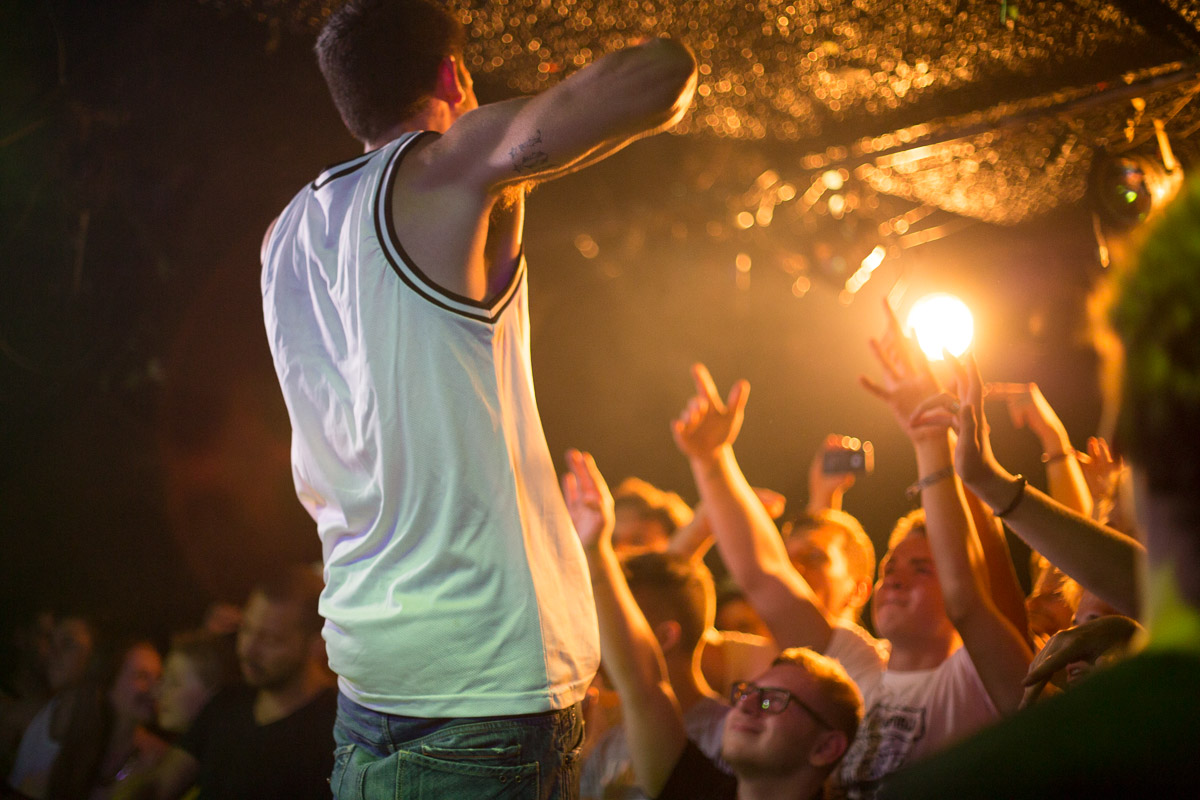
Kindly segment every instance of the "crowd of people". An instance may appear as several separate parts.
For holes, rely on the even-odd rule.
[[[0,723],[4,735],[0,766],[6,777],[5,798],[62,798],[329,797],[328,778],[333,762],[331,733],[335,712],[334,682],[325,658],[317,600],[323,585],[319,570],[311,566],[285,566],[256,586],[243,607],[216,603],[196,628],[175,634],[163,654],[152,640],[128,638],[80,613],[40,612],[18,630],[18,653]]]
[[[869,341],[879,372],[861,383],[910,440],[918,469],[908,493],[917,509],[897,520],[878,562],[872,540],[841,502],[856,474],[839,455],[861,449],[832,434],[814,457],[805,510],[790,517],[780,494],[750,485],[734,452],[751,391],[744,380],[722,393],[703,364],[692,367],[695,394],[669,428],[700,502],[692,509],[674,492],[629,479],[613,495],[591,455],[571,450],[560,484],[533,399],[522,231],[526,187],[576,171],[680,120],[696,88],[697,62],[684,44],[650,39],[603,57],[537,96],[478,106],[463,56],[460,20],[429,0],[351,0],[330,16],[317,42],[318,60],[340,114],[365,154],[323,171],[270,225],[262,249],[265,328],[293,428],[292,468],[298,498],[315,521],[325,557],[320,567],[288,566],[263,579],[241,608],[221,607],[161,652],[153,642],[112,634],[81,613],[38,613],[22,629],[0,721],[0,759],[10,796],[40,800],[219,798],[615,798],[1195,797],[1200,784],[1197,738],[1187,729],[1200,701],[1200,472],[1186,445],[1200,439],[1200,186],[1194,181],[1148,229],[1136,263],[1116,276],[1106,320],[1120,345],[1118,455],[1098,436],[1080,450],[1035,384],[986,384],[972,355],[931,365],[886,306],[882,336]],[[1003,408],[1043,446],[1047,493],[996,462],[987,417]],[[1033,548],[1027,597],[1009,548],[1009,532]]]

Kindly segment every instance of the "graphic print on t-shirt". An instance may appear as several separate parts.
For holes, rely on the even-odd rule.
[[[869,796],[880,780],[901,767],[914,747],[926,734],[926,708],[884,703],[880,702],[871,707],[862,721],[859,732],[844,758],[840,770],[840,784],[847,789],[847,797],[853,798]]]

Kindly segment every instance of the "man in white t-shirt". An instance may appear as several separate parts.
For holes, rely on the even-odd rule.
[[[413,796],[487,798],[536,773],[546,796],[573,795],[582,729],[578,707],[598,664],[598,641],[584,558],[560,494],[536,406],[530,366],[526,271],[522,245],[523,187],[575,171],[680,120],[695,90],[695,60],[686,46],[655,39],[603,57],[540,94],[478,107],[463,56],[465,35],[459,17],[431,0],[350,0],[331,13],[316,44],[319,64],[342,119],[367,152],[329,169],[297,194],[269,229],[263,245],[262,293],[268,340],[293,429],[292,462],[296,493],[317,524],[324,554],[323,634],[340,689],[333,790],[353,785],[371,796],[391,796],[397,784],[426,786]]]
[[[837,621],[792,564],[773,522],[761,510],[731,450],[742,422],[750,385],[740,380],[723,402],[703,364],[693,368],[698,393],[673,426],[677,445],[688,458],[723,558],[781,647],[808,647],[838,659],[863,692],[866,716],[833,781],[834,797],[873,797],[883,777],[900,765],[1017,707],[1031,654],[1022,634],[996,607],[985,588],[980,547],[962,489],[952,470],[952,450],[946,426],[912,429],[907,420],[918,402],[937,391],[926,364],[916,362],[892,317],[887,342],[875,349],[886,358],[887,384],[869,386],[890,404],[915,446],[927,522],[917,531],[910,521],[898,529],[881,564],[873,608],[874,624],[888,642],[878,642],[857,626]]]

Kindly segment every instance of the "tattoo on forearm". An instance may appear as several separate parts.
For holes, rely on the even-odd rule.
[[[542,147],[541,133],[539,129],[535,135],[531,137],[525,142],[511,149],[510,154],[514,170],[518,173],[525,173],[542,170],[554,166],[549,162],[549,157]]]

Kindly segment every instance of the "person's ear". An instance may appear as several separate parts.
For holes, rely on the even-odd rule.
[[[849,744],[849,740],[844,732],[836,730],[830,730],[820,734],[809,753],[809,763],[817,767],[826,767],[836,763],[844,754]]]
[[[454,56],[447,56],[441,62],[438,68],[437,81],[434,96],[452,107],[456,106],[464,100],[464,93],[458,77],[458,73]]]
[[[854,588],[849,599],[849,604],[854,608],[860,611],[865,607],[872,593],[872,585],[870,581],[866,579],[862,579],[855,582]]]

